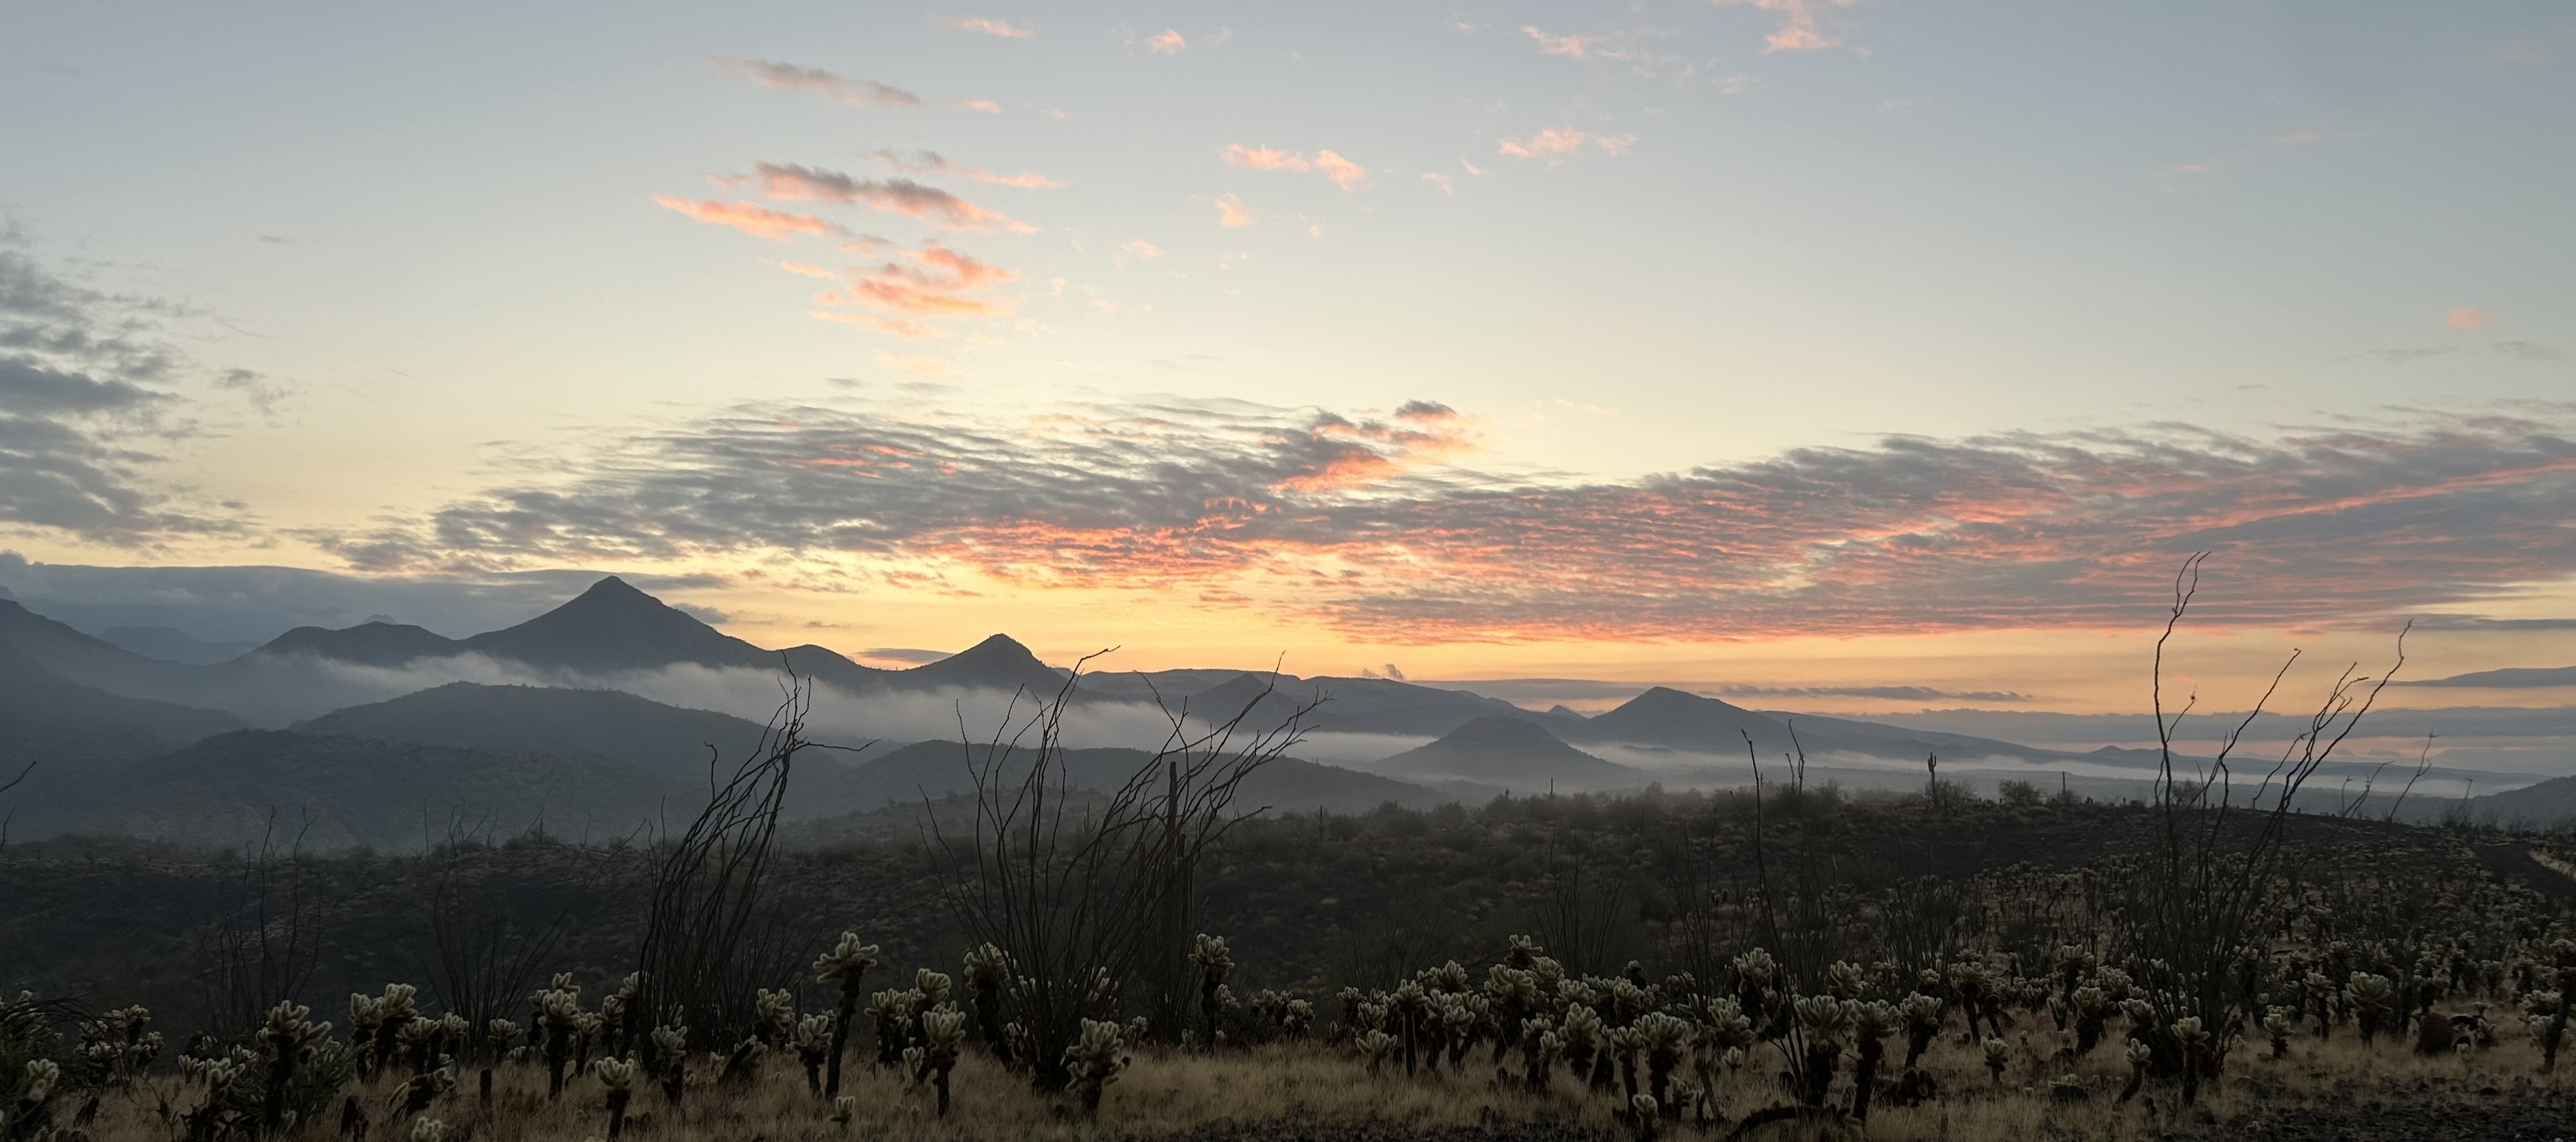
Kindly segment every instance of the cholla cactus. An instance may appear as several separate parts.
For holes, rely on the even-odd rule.
[[[973,1007],[977,1032],[987,1049],[994,1052],[998,1060],[1008,1066],[1012,1061],[1010,1047],[1003,1033],[1002,995],[1011,978],[1010,963],[1005,953],[995,945],[987,943],[967,952],[964,958],[962,979]]]
[[[555,987],[535,993],[531,997],[537,1025],[545,1031],[545,1055],[548,1067],[549,1099],[560,1098],[564,1087],[565,1069],[570,1061],[575,1039],[581,1036],[581,1015],[577,988],[571,986],[569,975],[557,975]]]
[[[1199,933],[1188,959],[1199,968],[1201,1005],[1205,1027],[1205,1039],[1212,1047],[1218,1039],[1219,992],[1234,966],[1225,938]]]
[[[1691,1039],[1691,1026],[1684,1020],[1664,1012],[1651,1012],[1641,1017],[1634,1026],[1646,1058],[1648,1073],[1648,1090],[1656,1101],[1672,1107],[1670,1084],[1674,1067],[1682,1061]]]
[[[939,1116],[944,1118],[950,1106],[949,1075],[955,1064],[966,1037],[966,1017],[964,1012],[944,1006],[926,1012],[920,1017],[924,1036],[913,1081],[919,1082],[926,1076],[937,1091],[937,1109]]]
[[[61,1067],[51,1059],[29,1059],[24,1066],[20,1092],[14,1104],[0,1108],[0,1128],[10,1138],[46,1138],[52,1135],[50,1103],[61,1081]]]
[[[1878,1072],[1885,1050],[1884,1039],[1895,1031],[1903,1017],[1896,1006],[1884,1002],[1869,1001],[1849,1004],[1848,1009],[1857,1046],[1852,1113],[1856,1122],[1866,1124]]]
[[[1594,1072],[1593,1065],[1596,1055],[1606,1043],[1606,1026],[1594,1008],[1582,1005],[1568,1007],[1560,1021],[1556,1032],[1561,1042],[1561,1054],[1578,1080],[1589,1078]]]
[[[1896,1009],[1907,1031],[1907,1051],[1904,1062],[1905,1069],[1912,1070],[1939,1031],[1945,1008],[1943,1001],[1935,996],[1916,992],[1909,995],[1897,1004]]]
[[[2289,1040],[2296,1027],[2293,1008],[2274,1006],[2268,1009],[2261,1025],[2269,1039],[2271,1059],[2286,1058],[2289,1048]]]
[[[828,1098],[838,1096],[842,1067],[851,1019],[857,1010],[862,978],[878,961],[879,946],[862,943],[857,933],[845,931],[832,951],[823,954],[813,964],[819,982],[837,985],[838,993],[834,1031],[827,1057],[827,1075],[824,1094]]]
[[[590,1067],[591,1073],[603,1083],[605,1107],[609,1115],[608,1138],[615,1139],[621,1137],[632,1094],[631,1084],[636,1068],[632,1062],[614,1057],[604,1057],[594,1061]]]
[[[2173,1036],[2182,1049],[2182,1104],[2188,1106],[2195,1102],[2200,1074],[2208,1058],[2207,1052],[2212,1043],[2212,1036],[2198,1016],[2175,1019],[2170,1029]]]
[[[645,1072],[659,1080],[667,1101],[675,1106],[683,1102],[688,1084],[687,1047],[690,1029],[686,1026],[656,1025],[649,1036],[651,1050],[644,1061]]]
[[[1791,1007],[1805,1042],[1799,1077],[1801,1081],[1800,1098],[1810,1110],[1823,1110],[1839,1059],[1843,1040],[1853,1026],[1852,1004],[1828,995],[1798,997],[1792,1001]]]
[[[1654,1125],[1659,1115],[1659,1102],[1653,1095],[1639,1093],[1630,1096],[1628,1102],[1628,1118],[1634,1127],[1637,1135],[1642,1140],[1652,1140],[1655,1136]]]
[[[328,1023],[317,1024],[309,1021],[310,1007],[286,1001],[271,1009],[257,1038],[269,1061],[261,1119],[264,1128],[271,1132],[281,1129],[287,1122],[286,1098],[296,1070],[312,1058],[318,1045],[330,1036],[331,1028]]]
[[[1837,961],[1829,965],[1827,975],[1827,991],[1832,997],[1843,1000],[1854,1000],[1863,998],[1868,986],[1867,972],[1860,965],[1844,961]]]
[[[752,1037],[768,1048],[779,1049],[785,1047],[797,1018],[794,994],[785,990],[756,989]]]
[[[1995,1085],[2000,1089],[2010,1056],[2010,1044],[1999,1037],[1988,1036],[1980,1042],[1983,1064],[1990,1071]]]
[[[494,1059],[506,1057],[522,1030],[518,1024],[506,1018],[495,1018],[488,1021],[484,1031],[484,1043],[487,1056]]]
[[[817,1098],[823,1097],[822,1068],[831,1050],[835,1021],[831,1016],[818,1014],[804,1017],[796,1022],[791,1044],[808,1078],[809,1092]]]
[[[1104,1088],[1122,1075],[1129,1062],[1122,1028],[1115,1022],[1084,1019],[1079,1040],[1067,1049],[1064,1060],[1086,1116],[1096,1115]]]
[[[1379,1075],[1384,1064],[1393,1053],[1398,1045],[1397,1039],[1384,1031],[1372,1029],[1363,1032],[1354,1038],[1353,1044],[1367,1064],[1370,1075]]]
[[[2344,991],[2353,1008],[2355,1021],[2365,1046],[2370,1045],[2389,1011],[2395,985],[2387,977],[2367,972],[2356,972],[2350,978]]]

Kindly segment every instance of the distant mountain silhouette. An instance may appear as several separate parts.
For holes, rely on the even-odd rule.
[[[52,673],[66,679],[128,696],[168,685],[170,681],[192,677],[203,668],[146,657],[83,633],[68,625],[31,612],[18,602],[0,599],[0,644],[5,644]]]
[[[1406,780],[1463,783],[1521,793],[1641,787],[1651,780],[1644,771],[1603,760],[1566,744],[1545,727],[1514,717],[1488,716],[1477,718],[1430,743],[1383,760],[1372,767],[1378,773]]]
[[[610,575],[566,603],[519,625],[462,639],[461,648],[544,668],[603,673],[653,669],[679,662],[717,666],[776,666],[777,654],[725,634]]]
[[[36,762],[46,781],[57,777],[91,780],[97,767],[162,752],[210,735],[242,728],[240,720],[221,712],[123,696],[62,678],[8,644],[0,642],[0,783],[14,777],[30,762]]]
[[[1767,755],[1790,748],[1788,727],[1779,721],[1719,700],[1664,687],[1654,687],[1614,709],[1592,717],[1584,723],[1578,740],[1651,745],[1692,752],[1740,756],[1745,749],[1744,738],[1748,733]]]
[[[397,668],[421,659],[445,657],[461,653],[460,643],[418,626],[372,621],[360,625],[336,630],[312,626],[295,627],[260,647],[256,653],[272,657],[305,654],[363,665]]]
[[[1040,662],[1028,648],[1005,634],[994,634],[971,648],[950,657],[892,674],[891,683],[910,690],[949,687],[1025,692],[1042,699],[1053,699],[1062,689],[1066,676]]]
[[[294,725],[296,732],[517,753],[538,753],[561,757],[593,757],[624,764],[669,780],[705,782],[711,746],[727,768],[750,756],[760,743],[764,727],[730,715],[670,706],[621,692],[492,685],[458,682],[372,704],[349,707]]]
[[[170,662],[197,665],[210,665],[236,658],[257,648],[257,643],[207,642],[178,629],[161,626],[123,626],[101,630],[97,636],[100,640],[147,657]]]

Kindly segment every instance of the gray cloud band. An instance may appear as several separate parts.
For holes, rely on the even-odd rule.
[[[2576,445],[2544,420],[2475,418],[2257,440],[2171,425],[2130,433],[2014,434],[1958,440],[1888,437],[1867,448],[1799,449],[1771,458],[1625,482],[1518,481],[1433,463],[1466,442],[1458,418],[1437,405],[1373,419],[1231,402],[1162,401],[1073,408],[1015,423],[932,410],[748,406],[677,428],[633,435],[555,478],[495,490],[401,527],[326,540],[361,567],[526,566],[562,561],[663,560],[758,551],[824,551],[891,556],[1029,582],[1113,586],[1262,582],[1266,601],[1375,638],[1422,641],[1553,636],[1651,638],[2139,624],[2158,612],[2183,553],[2218,551],[2200,613],[2221,624],[2382,625],[2413,609],[2465,610],[2576,566]]]

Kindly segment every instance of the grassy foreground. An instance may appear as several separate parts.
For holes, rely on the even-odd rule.
[[[1274,1127],[1308,1137],[1365,1127],[1370,1138],[1466,1130],[1493,1138],[1527,1133],[1641,1137],[1646,1133],[1616,1113],[1623,1100],[1560,1076],[1545,1093],[1494,1080],[1480,1051],[1461,1075],[1373,1074],[1349,1051],[1307,1042],[1219,1052],[1140,1051],[1089,1122],[1065,1100],[1032,1093],[1024,1079],[970,1053],[953,1072],[951,1114],[942,1120],[927,1088],[907,1088],[896,1073],[860,1063],[845,1079],[848,1119],[811,1094],[792,1060],[772,1060],[751,1082],[691,1089],[676,1109],[639,1082],[624,1127],[625,1136],[648,1139],[831,1142],[841,1139],[1104,1139],[1179,1135],[1258,1136]],[[2130,1071],[2108,1047],[2075,1064],[2051,1066],[2032,1054],[2057,1050],[2053,1029],[2024,1036],[2000,1081],[1986,1069],[1982,1052],[1947,1032],[1922,1061],[1941,1093],[1917,1105],[1879,1104],[1865,1130],[1848,1123],[1773,1124],[1752,1133],[1757,1138],[1860,1137],[1885,1140],[2233,1137],[2419,1137],[2409,1116],[2392,1115],[2384,1136],[2359,1098],[2374,1095],[2440,1116],[2461,1099],[2527,1109],[2542,1122],[2576,1092],[2566,1073],[2541,1075],[2538,1052],[2521,1039],[2449,1056],[2418,1056],[2400,1039],[2365,1047],[2348,1031],[2326,1040],[2299,1038],[2285,1060],[2241,1049],[2191,1109],[2180,1108],[2175,1090],[2151,1082],[2126,1104],[2117,1099]],[[602,1084],[589,1075],[571,1079],[561,1100],[548,1101],[542,1067],[523,1064],[496,1067],[492,1101],[481,1101],[474,1072],[416,1117],[388,1105],[399,1076],[348,1088],[370,1121],[367,1138],[423,1142],[586,1142],[609,1132]],[[204,1093],[177,1077],[156,1076],[104,1092],[92,1121],[78,1128],[94,1139],[182,1139],[179,1119]],[[1788,1100],[1767,1050],[1720,1077],[1722,1122],[1653,1124],[1664,1138],[1726,1137],[1746,1113]],[[296,1138],[332,1138],[342,1124],[335,1112],[290,1133]],[[719,1061],[708,1056],[694,1066],[711,1077]],[[2313,1135],[2300,1125],[2335,1123]],[[2451,1137],[2487,1137],[2465,1128]]]

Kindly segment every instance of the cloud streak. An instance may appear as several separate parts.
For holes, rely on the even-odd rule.
[[[795,164],[763,163],[755,167],[765,195],[774,199],[853,204],[930,222],[952,231],[1034,232],[1034,226],[978,206],[952,193],[902,178],[878,180],[857,178],[841,172]]]
[[[1634,481],[1531,484],[1452,466],[1477,445],[1468,421],[1435,404],[1364,417],[1230,402],[1068,406],[1045,423],[1007,422],[962,411],[744,407],[697,424],[635,436],[559,476],[496,489],[406,526],[343,541],[352,558],[402,566],[506,566],[834,551],[1027,585],[1212,591],[1371,639],[1408,643],[1546,638],[1705,639],[1997,629],[2131,628],[2154,617],[2182,554],[2213,549],[2224,589],[2205,592],[2201,615],[2239,627],[2386,625],[2410,610],[2470,609],[2576,567],[2564,506],[2576,497],[2576,448],[2554,423],[2488,417],[2254,439],[2168,426],[2148,430],[1932,439],[1897,435],[1863,448],[1813,448]]]
[[[985,17],[967,16],[940,16],[939,21],[950,28],[1008,39],[1033,39],[1036,33],[1030,29],[1014,25],[1003,20]]]
[[[719,58],[712,62],[720,71],[743,77],[768,88],[819,95],[851,106],[906,109],[918,108],[923,100],[915,92],[870,80],[847,78],[825,70],[774,61]]]
[[[124,547],[144,546],[187,534],[238,530],[239,506],[199,503],[156,482],[150,470],[163,459],[156,448],[202,433],[182,388],[194,381],[247,396],[256,404],[274,398],[262,377],[242,370],[209,373],[164,339],[165,324],[183,310],[156,299],[119,296],[74,283],[28,257],[15,234],[0,229],[0,528],[48,532]]]
[[[1066,181],[1027,171],[1014,175],[1002,175],[985,169],[954,164],[937,152],[917,149],[908,157],[890,149],[876,151],[872,157],[901,173],[953,175],[984,183],[1022,188],[1060,188],[1068,185]]]
[[[846,228],[811,216],[780,211],[745,202],[728,203],[716,200],[693,200],[658,194],[653,200],[656,204],[704,223],[730,227],[752,236],[779,242],[798,235],[845,236],[851,234]]]

